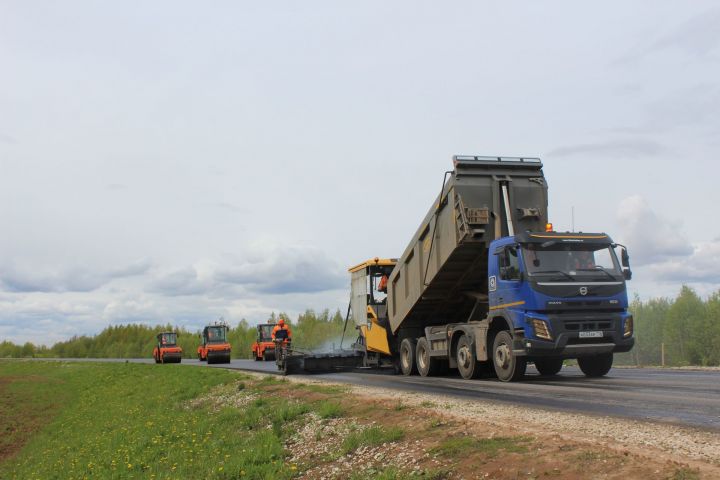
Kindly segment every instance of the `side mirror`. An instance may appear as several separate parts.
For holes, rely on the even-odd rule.
[[[630,267],[629,262],[629,255],[626,248],[622,246],[621,257],[621,261],[622,265],[625,269]]]
[[[622,270],[623,276],[625,279],[626,280],[631,280],[632,278],[632,273],[630,269],[629,268],[625,268]]]

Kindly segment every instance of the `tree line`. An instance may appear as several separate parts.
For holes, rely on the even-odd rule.
[[[20,358],[24,357],[49,358],[135,358],[150,357],[156,342],[156,335],[161,332],[172,331],[177,333],[179,346],[183,348],[183,358],[194,358],[200,341],[200,331],[194,332],[170,324],[151,326],[140,324],[109,326],[97,335],[91,336],[75,336],[66,341],[59,342],[51,346],[39,346],[29,342],[22,345],[17,345],[8,341],[0,342],[0,358]],[[267,321],[274,324],[282,317],[291,327],[295,347],[310,350],[328,350],[334,347],[339,348],[345,319],[339,310],[333,313],[326,309],[319,313],[308,309],[293,322],[286,313],[272,314]],[[244,319],[234,326],[229,326],[228,339],[232,346],[232,358],[251,358],[251,346],[257,336],[257,324],[248,322]],[[349,346],[355,339],[354,325],[350,322],[345,336],[344,347]]]
[[[714,293],[706,299],[702,299],[691,287],[683,286],[677,297],[673,299],[665,298],[658,298],[645,301],[635,298],[631,304],[630,310],[633,314],[635,331],[635,346],[630,352],[618,356],[618,363],[641,365],[662,365],[664,349],[664,363],[668,366],[716,366],[720,365],[720,291]]]
[[[676,299],[660,298],[643,301],[636,297],[631,303],[630,309],[634,316],[635,346],[632,351],[617,356],[616,364],[659,365],[663,362],[668,366],[680,366],[691,365],[720,366],[720,290],[703,300],[691,287],[683,286]],[[194,357],[199,343],[199,333],[169,325],[155,326],[134,324],[130,325],[109,326],[97,335],[75,337],[48,347],[31,344],[17,345],[7,341],[0,343],[0,357],[122,358],[150,357],[155,341],[156,334],[162,331],[176,331],[186,359]],[[308,309],[293,322],[286,314],[273,315],[267,320],[273,323],[282,318],[291,325],[295,346],[309,350],[330,350],[333,346],[338,347],[345,319],[339,310],[332,315],[328,309],[318,313]],[[250,346],[256,337],[256,325],[242,320],[235,326],[230,328],[228,337],[233,349],[233,358],[250,358]],[[357,335],[351,322],[345,335],[344,347],[350,346]]]

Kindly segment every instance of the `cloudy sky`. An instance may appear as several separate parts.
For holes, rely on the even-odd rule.
[[[240,2],[184,2],[180,1],[66,2],[3,0],[0,9],[0,339],[48,344],[78,334],[94,334],[109,324],[166,322],[195,328],[222,315],[230,322],[264,320],[272,310],[294,314],[307,308],[345,308],[348,296],[347,266],[373,256],[399,256],[429,206],[453,154],[542,156],[550,188],[550,216],[557,229],[570,229],[572,206],[578,230],[607,232],[630,247],[635,275],[630,288],[644,298],[675,294],[684,282],[706,295],[720,288],[720,11],[715,1],[517,2],[334,1]]]

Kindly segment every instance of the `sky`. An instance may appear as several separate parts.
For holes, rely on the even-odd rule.
[[[347,267],[372,257],[399,257],[427,211],[455,154],[541,156],[549,188],[549,215],[557,230],[570,230],[573,208],[576,230],[606,232],[629,248],[634,275],[629,292],[644,299],[675,295],[684,283],[706,296],[720,289],[720,187],[720,8],[715,1],[501,2],[364,1],[187,2],[183,1],[66,2],[2,0],[0,8],[0,340],[46,344],[124,323],[171,324],[195,329],[222,316],[230,323],[264,321],[270,313],[345,308],[350,294]]]

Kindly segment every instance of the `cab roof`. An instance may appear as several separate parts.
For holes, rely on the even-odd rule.
[[[524,232],[515,236],[516,241],[520,243],[544,243],[550,241],[555,241],[563,243],[582,243],[605,244],[609,245],[613,243],[612,239],[605,233],[562,232],[550,231],[552,232]]]
[[[397,264],[397,259],[382,259],[378,257],[375,257],[352,267],[347,270],[351,273],[353,273],[372,266],[393,266]]]

